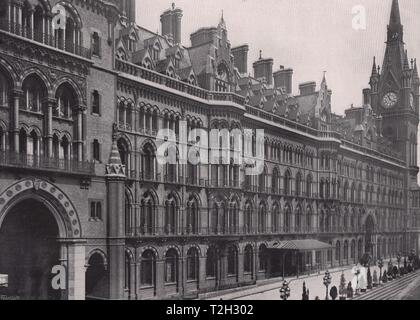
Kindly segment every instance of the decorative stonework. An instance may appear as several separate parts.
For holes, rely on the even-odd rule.
[[[126,169],[124,165],[120,164],[107,164],[106,167],[106,175],[109,176],[120,176],[125,177],[126,175]]]
[[[87,89],[86,77],[89,73],[90,64],[84,61],[80,61],[76,58],[52,52],[44,51],[48,49],[39,48],[23,42],[18,44],[12,43],[0,46],[0,49],[3,53],[2,58],[12,69],[16,79],[23,74],[26,70],[37,69],[45,76],[48,88],[51,92],[54,85],[67,81],[71,81],[78,88],[75,88],[79,95],[78,100],[82,103],[87,104],[87,96],[86,87]],[[33,57],[29,57],[29,51]],[[21,52],[17,56],[16,52]],[[19,47],[21,46],[25,47],[25,49]]]
[[[68,238],[81,238],[81,225],[76,210],[67,196],[55,186],[48,182],[40,179],[32,178],[26,178],[12,185],[0,194],[0,221],[2,221],[2,217],[6,214],[10,206],[16,198],[26,192],[30,192],[31,191],[45,199],[47,202],[52,197],[55,201],[50,204],[55,207],[63,220],[66,230],[66,234]],[[49,196],[46,198],[43,194]]]

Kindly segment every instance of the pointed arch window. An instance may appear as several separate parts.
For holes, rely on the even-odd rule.
[[[207,251],[206,258],[206,276],[209,278],[215,278],[217,274],[217,259],[218,261],[216,249],[214,247],[210,247]]]
[[[261,233],[265,233],[266,231],[266,214],[267,216],[266,208],[265,204],[261,203],[259,208],[258,217],[258,232]]]
[[[284,194],[287,195],[291,195],[291,176],[290,171],[286,171],[284,178]]]
[[[165,282],[168,283],[177,283],[178,279],[178,254],[176,250],[174,249],[169,249],[165,257]]]
[[[142,152],[143,150],[142,159],[142,164],[143,178],[150,181],[155,179],[155,168],[156,158],[154,149],[152,145],[148,143],[143,147]]]
[[[306,182],[306,194],[308,198],[311,198],[312,196],[312,176],[310,175],[308,175]]]
[[[9,89],[9,85],[7,79],[3,76],[1,72],[0,73],[0,106],[6,106],[8,105]]]
[[[187,255],[187,280],[194,281],[198,280],[199,270],[199,254],[197,249],[198,248],[192,247],[188,250]]]
[[[30,75],[23,83],[24,101],[23,109],[34,112],[42,112],[42,101],[46,96],[46,92],[44,87],[42,84],[42,80],[38,77],[34,75]]]
[[[199,232],[198,227],[199,211],[199,207],[197,202],[195,198],[190,198],[190,201],[188,202],[187,209],[187,216],[186,220],[187,228],[187,233],[197,234]]]
[[[177,229],[177,215],[178,209],[176,201],[173,196],[170,196],[168,200],[166,201],[165,212],[165,219],[166,233],[169,234],[175,234]]]
[[[245,232],[248,233],[252,233],[253,223],[252,224],[252,219],[253,213],[252,204],[248,202],[245,206]]]
[[[142,286],[144,287],[155,286],[156,280],[156,257],[153,251],[151,250],[146,250],[142,255],[141,259],[140,274],[140,281]]]
[[[75,94],[72,88],[68,85],[64,84],[64,85],[60,86],[57,91],[56,94],[57,105],[53,112],[53,115],[57,117],[66,118],[70,118],[72,115],[72,108],[76,106],[76,103]]]
[[[91,46],[92,54],[98,57],[102,56],[101,55],[101,38],[98,32],[93,32],[92,36],[91,37]]]
[[[228,248],[227,257],[227,271],[228,275],[236,275],[238,271],[238,253],[237,248],[233,245],[232,245]]]
[[[251,245],[247,245],[244,252],[244,272],[247,273],[252,273],[253,269],[253,249]]]
[[[278,204],[277,203],[273,206],[272,210],[271,215],[272,216],[271,221],[272,232],[276,233],[280,231],[279,229],[280,219],[280,212]]]
[[[291,231],[291,209],[289,205],[286,205],[284,212],[284,220],[283,224],[284,228],[284,232],[286,232],[286,233]]]

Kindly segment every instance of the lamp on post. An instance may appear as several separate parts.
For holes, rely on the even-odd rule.
[[[328,290],[329,286],[331,283],[332,278],[328,270],[325,273],[323,280],[323,283],[326,288],[326,295],[325,300],[329,300],[328,295]]]
[[[398,253],[396,258],[397,260],[398,269],[400,269],[401,255],[401,253]]]
[[[7,288],[8,286],[8,275],[2,274],[0,274],[0,288]]]
[[[283,300],[287,300],[290,296],[290,290],[289,285],[287,281],[284,281],[282,286],[280,290],[280,298]]]
[[[380,257],[377,262],[378,266],[380,270],[380,274],[379,281],[380,285],[382,282],[382,269],[384,265],[384,263],[382,257]]]

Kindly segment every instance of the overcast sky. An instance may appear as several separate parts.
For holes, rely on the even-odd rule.
[[[333,90],[333,111],[340,114],[353,103],[357,106],[362,102],[362,89],[368,85],[372,64],[372,59],[375,54],[382,65],[386,36],[386,29],[389,19],[392,0],[177,0],[175,5],[183,9],[182,34],[184,46],[190,46],[190,34],[201,27],[217,26],[223,10],[232,47],[246,43],[250,46],[248,70],[252,73],[252,62],[258,58],[259,50],[263,50],[263,56],[274,58],[274,71],[283,65],[294,69],[294,93],[297,93],[298,83],[313,80],[319,85],[323,71],[327,71],[328,86]],[[400,9],[405,32],[405,40],[410,58],[420,58],[420,0],[400,0]],[[171,6],[172,0],[137,0],[137,23],[153,31],[161,30],[160,23],[160,14]],[[366,30],[356,30],[352,28],[352,8],[360,4],[366,8]]]

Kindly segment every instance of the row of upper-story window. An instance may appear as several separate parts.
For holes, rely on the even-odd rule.
[[[300,171],[293,177],[290,170],[286,170],[282,177],[278,168],[274,168],[271,174],[268,174],[268,170],[266,166],[263,173],[257,176],[245,175],[245,169],[241,170],[240,166],[232,164],[228,165],[212,165],[211,166],[187,164],[184,170],[181,164],[168,164],[161,169],[165,175],[176,181],[180,181],[179,176],[187,176],[190,182],[197,182],[202,179],[209,179],[209,185],[224,186],[236,186],[246,188],[256,187],[255,190],[262,192],[311,197],[315,196],[312,190],[317,189],[317,184],[314,180],[312,174],[307,174],[306,179]],[[322,179],[319,183],[319,197],[327,199],[332,197],[337,198],[350,202],[362,202],[373,203],[375,191],[373,186],[366,186],[364,190],[361,183],[357,190],[354,182],[350,188],[348,181],[342,186],[334,180],[330,182],[329,180]],[[134,168],[148,174],[149,179],[155,177],[158,170],[154,148],[151,144],[145,144],[142,151],[141,168]],[[404,203],[403,191],[383,189],[379,187],[376,193],[376,203],[380,202],[400,205]],[[130,161],[126,141],[122,138],[118,140],[118,147],[122,161],[129,167]]]
[[[375,193],[375,187],[371,185],[367,185],[364,189],[361,183],[356,189],[355,182],[350,186],[348,181],[345,181],[344,186],[341,187],[339,183],[340,199],[350,202],[369,203],[384,203],[398,205],[402,205],[405,203],[404,198],[404,192],[400,190],[392,189],[382,188],[378,186]]]
[[[167,111],[162,115],[157,107],[147,106],[143,106],[135,113],[133,106],[129,106],[125,103],[120,103],[118,110],[118,119],[119,127],[124,130],[145,132],[145,131],[154,135],[161,129],[171,129],[179,138],[181,116],[179,113]],[[245,146],[247,139],[251,140],[252,146],[252,156],[260,155],[267,159],[278,162],[289,163],[298,166],[304,166],[310,168],[314,168],[315,162],[315,157],[313,153],[302,148],[296,148],[288,144],[283,144],[279,141],[274,141],[270,142],[266,140],[260,143],[256,139],[255,134],[251,137],[241,138],[242,142],[242,150],[246,150]],[[220,149],[229,148],[236,151],[240,150],[236,144],[239,140],[231,133],[228,140],[224,133],[220,132],[219,139]],[[188,137],[193,129],[203,128],[203,123],[201,119],[194,116],[187,116],[185,120],[187,128]],[[258,145],[264,146],[264,149],[257,150]],[[193,139],[190,143],[195,143],[198,141]]]
[[[18,142],[19,144],[19,155],[22,159],[35,159],[46,155],[48,145],[43,137],[39,128],[29,128],[25,126],[20,129]],[[66,160],[77,159],[76,153],[72,145],[73,143],[71,135],[67,133],[58,133],[54,132],[52,136],[52,158]],[[0,127],[0,151],[6,152],[12,150],[11,146],[13,146],[13,136],[7,130],[7,128]]]
[[[131,235],[183,234],[242,234],[287,232],[309,232],[313,231],[330,232],[366,232],[362,225],[362,218],[363,214],[360,210],[346,211],[342,214],[327,210],[323,210],[318,214],[313,214],[309,205],[304,211],[302,206],[298,204],[294,210],[291,205],[286,203],[283,210],[276,202],[271,206],[270,210],[265,202],[261,201],[256,208],[251,201],[247,201],[241,210],[239,203],[233,200],[229,202],[219,201],[210,206],[209,210],[200,208],[198,199],[191,195],[185,210],[181,210],[181,206],[176,196],[169,194],[164,206],[159,206],[153,196],[146,192],[140,203],[140,209],[138,215],[135,211],[130,199],[126,197],[126,233]],[[377,215],[377,231],[389,231],[400,230],[405,224],[398,212]],[[161,224],[157,224],[155,216],[161,214],[163,218]],[[202,223],[208,220],[210,224]]]
[[[90,50],[83,48],[84,40],[83,42],[82,22],[76,8],[66,2],[60,2],[61,7],[59,13],[65,15],[66,19],[57,19],[47,6],[42,3],[29,0],[25,0],[22,2],[9,2],[4,8],[6,12],[1,19],[0,27],[4,30],[47,45],[75,54],[80,55],[86,58],[90,58],[92,54],[101,58],[101,34],[97,31],[90,32]],[[111,36],[111,29],[108,27],[108,40]],[[56,25],[60,27],[53,27]]]
[[[402,175],[398,173],[387,170],[381,169],[376,166],[372,165],[365,165],[360,162],[357,164],[354,162],[344,160],[342,161],[339,160],[337,164],[338,166],[338,172],[343,176],[350,177],[362,180],[366,180],[378,184],[385,184],[401,188],[404,186],[404,179]]]
[[[420,208],[420,190],[414,190],[410,192],[410,196],[411,204],[412,208]]]
[[[159,123],[160,113],[157,107],[148,107],[135,113],[132,108],[126,106],[126,104],[122,104],[119,108],[119,125],[124,129],[132,130],[134,128],[141,131],[144,130],[156,133],[159,129],[166,128],[172,129],[178,137],[181,118],[180,114],[173,112],[165,114],[161,125]],[[375,176],[375,171],[373,166],[359,164],[356,171],[356,166],[346,161],[341,166],[341,161],[336,161],[329,157],[327,153],[320,153],[320,168],[333,171],[338,170],[343,176],[355,177],[380,184],[384,183],[399,187],[403,187],[403,179],[398,175],[382,170],[377,170]],[[286,144],[279,142],[272,142],[264,141],[264,155],[266,159],[285,163],[289,163],[310,168],[314,168],[315,162],[315,156],[312,152]],[[192,129],[202,127],[202,120],[198,118],[193,117],[187,120],[187,132],[190,133]],[[252,156],[256,156],[258,143],[253,136]],[[230,146],[234,146],[235,142],[233,137],[230,138]]]
[[[45,113],[45,102],[48,95],[43,81],[40,79],[38,75],[32,74],[23,80],[22,89],[23,93],[19,100],[19,106],[20,110],[28,111],[36,113]],[[53,116],[61,118],[72,119],[73,109],[78,103],[73,89],[66,83],[58,87],[55,94],[56,104],[53,108]],[[0,106],[4,106],[8,107],[13,104],[12,97],[10,90],[10,86],[7,79],[0,72]],[[101,111],[101,96],[97,90],[93,90],[91,93],[91,113],[100,115]]]
[[[170,129],[175,133],[176,137],[179,137],[181,125],[186,125],[187,133],[189,135],[193,129],[198,129],[203,127],[203,122],[199,118],[192,116],[185,117],[185,123],[181,123],[181,116],[179,113],[171,112],[160,113],[157,108],[147,107],[141,108],[137,112],[130,108],[120,107],[118,110],[118,117],[117,121],[119,125],[119,128],[128,131],[141,132],[151,134],[155,136],[160,129]]]

